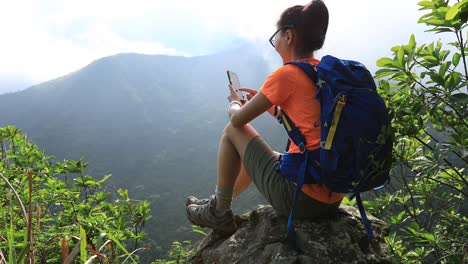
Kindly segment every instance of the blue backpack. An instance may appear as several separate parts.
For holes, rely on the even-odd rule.
[[[380,189],[388,182],[392,159],[392,152],[393,136],[390,126],[390,118],[384,102],[376,90],[376,86],[370,73],[363,64],[353,61],[338,59],[332,56],[324,56],[318,65],[312,65],[306,62],[287,62],[299,67],[317,84],[317,97],[320,101],[321,142],[319,150],[307,151],[305,139],[284,111],[279,114],[278,119],[284,126],[290,139],[298,146],[302,153],[294,154],[285,153],[281,157],[278,169],[286,177],[297,184],[295,196],[288,222],[288,233],[287,238],[297,250],[294,229],[292,225],[292,217],[296,201],[304,183],[325,184],[332,192],[349,193],[351,201],[355,196],[369,240],[374,237],[359,194],[366,191]]]

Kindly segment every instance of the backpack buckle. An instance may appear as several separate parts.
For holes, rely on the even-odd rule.
[[[306,147],[305,147],[303,142],[302,142],[298,145],[300,152],[301,150],[301,154],[304,154],[306,150]]]
[[[325,141],[320,141],[319,145],[321,149],[324,149],[325,147]]]
[[[327,86],[327,82],[321,79],[319,79],[317,83],[317,87],[318,85],[321,89],[325,89]]]

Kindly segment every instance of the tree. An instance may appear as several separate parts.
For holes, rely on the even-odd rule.
[[[379,81],[379,91],[388,104],[396,139],[394,145],[395,166],[392,170],[392,181],[385,194],[368,203],[373,213],[391,223],[391,235],[385,239],[393,253],[396,262],[413,263],[461,263],[468,260],[468,226],[467,207],[465,201],[468,196],[468,181],[466,172],[468,161],[468,105],[467,82],[468,75],[466,57],[468,34],[463,30],[467,27],[468,7],[468,0],[459,1],[453,5],[443,0],[419,1],[420,11],[430,11],[419,18],[419,23],[423,23],[430,27],[428,31],[437,34],[456,34],[457,42],[443,43],[442,39],[433,43],[418,45],[413,34],[410,38],[408,44],[392,47],[393,58],[382,58],[377,61],[377,66],[382,67],[376,73],[376,77]]]
[[[0,188],[0,263],[83,263],[90,259],[97,259],[102,263],[119,263],[126,258],[136,263],[137,257],[127,250],[133,241],[134,252],[138,252],[137,245],[145,237],[141,229],[150,217],[149,202],[129,199],[128,190],[119,190],[117,195],[105,190],[104,185],[111,175],[104,176],[101,180],[97,180],[84,172],[88,164],[82,158],[78,161],[66,160],[56,163],[51,156],[46,156],[42,150],[28,140],[25,134],[15,127],[8,126],[0,129],[0,182],[4,188]]]

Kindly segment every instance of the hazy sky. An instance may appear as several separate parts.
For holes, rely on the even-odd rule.
[[[149,54],[165,54],[191,56],[203,55],[235,47],[246,42],[252,42],[263,48],[267,47],[268,39],[275,30],[275,24],[283,9],[295,4],[305,4],[309,1],[271,0],[134,0],[130,1],[110,0],[0,0],[0,92],[5,91],[5,83],[36,83],[52,79],[79,69],[98,58],[122,52],[133,52]],[[392,46],[407,42],[411,33],[415,33],[418,42],[436,39],[440,37],[423,33],[426,28],[416,22],[423,13],[418,11],[417,0],[325,0],[330,12],[330,23],[325,46],[318,55],[332,54],[340,57],[362,61],[372,68],[378,58],[389,55],[389,51]],[[279,62],[278,56],[273,53],[268,53],[272,60]]]

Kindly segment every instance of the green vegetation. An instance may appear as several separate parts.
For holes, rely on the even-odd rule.
[[[434,43],[417,45],[415,37],[411,36],[408,44],[392,47],[393,58],[383,58],[377,61],[377,65],[382,68],[375,73],[380,83],[380,91],[387,103],[393,119],[392,124],[396,134],[396,141],[394,145],[395,165],[393,170],[392,181],[385,194],[367,203],[373,214],[385,220],[392,225],[391,235],[386,238],[396,263],[465,263],[468,259],[468,208],[466,202],[468,194],[468,182],[466,169],[468,161],[468,96],[467,92],[468,78],[466,57],[468,36],[463,29],[467,27],[468,7],[468,0],[463,0],[450,7],[448,1],[438,0],[418,2],[422,10],[428,12],[420,18],[419,23],[423,23],[430,27],[428,31],[443,35],[442,39],[446,39],[449,34],[456,35],[456,42],[444,43],[440,40]]]
[[[130,199],[127,190],[120,189],[117,194],[106,191],[102,186],[111,176],[107,174],[99,181],[84,172],[88,164],[81,159],[79,161],[67,160],[60,162],[52,161],[53,157],[47,156],[22,133],[16,127],[8,126],[0,129],[0,206],[0,263],[70,263],[83,263],[92,259],[99,259],[100,263],[122,263],[125,259],[129,262],[138,263],[138,257],[135,253],[143,248],[138,248],[144,236],[142,229],[150,217],[149,202]]]

